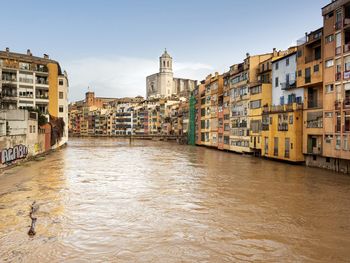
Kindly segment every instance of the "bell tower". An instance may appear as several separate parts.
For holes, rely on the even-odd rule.
[[[159,59],[160,59],[160,73],[172,73],[172,57],[168,54],[166,48],[164,52],[162,55]]]

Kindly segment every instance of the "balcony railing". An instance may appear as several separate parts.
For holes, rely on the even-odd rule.
[[[0,95],[1,98],[6,98],[4,97],[12,98],[16,98],[17,97],[17,93],[3,92],[1,92]]]
[[[278,126],[278,131],[288,131],[288,123],[279,123]]]
[[[20,76],[19,81],[19,82],[32,84],[33,83],[33,79],[27,78],[21,78]]]
[[[38,99],[49,99],[48,95],[43,95],[37,94],[36,97]]]
[[[296,88],[296,83],[295,81],[293,82],[289,82],[281,83],[281,88],[282,90],[286,90]]]
[[[305,56],[305,64],[318,60],[322,59],[321,58],[319,55],[315,56],[316,55],[312,55],[310,56]]]
[[[44,79],[36,79],[36,84],[48,85],[49,84],[48,80]]]
[[[318,119],[310,120],[307,121],[307,128],[323,128],[323,119],[321,118]]]
[[[318,108],[322,107],[322,105],[321,101],[315,100],[317,101],[311,100],[309,100],[307,104],[309,109],[312,108]]]
[[[2,81],[5,82],[15,82],[17,81],[16,76],[12,75],[14,76],[4,75],[3,73],[2,77]]]
[[[247,128],[247,123],[241,122],[243,123],[237,123],[232,125],[232,128]]]

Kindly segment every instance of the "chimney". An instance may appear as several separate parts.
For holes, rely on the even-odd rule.
[[[49,59],[49,55],[47,54],[45,54],[43,55],[45,59]]]
[[[6,52],[10,52],[10,51],[9,47],[6,47]]]
[[[30,50],[31,49],[27,49],[27,55],[32,56],[32,54]]]
[[[246,53],[246,54],[247,59],[250,55],[249,53]]]

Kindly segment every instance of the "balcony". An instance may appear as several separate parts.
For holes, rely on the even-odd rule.
[[[36,68],[36,70],[37,72],[48,73],[48,69],[47,66],[42,65],[38,65]]]
[[[290,83],[290,82],[281,83],[281,89],[283,90],[287,90],[296,88],[296,83],[295,81],[293,82]]]
[[[323,128],[323,121],[322,117],[317,119],[311,120],[307,120],[307,128]]]
[[[305,64],[318,60],[322,59],[321,58],[321,57],[318,53],[317,55],[305,56]]]
[[[36,94],[36,99],[41,99],[48,100],[49,98],[47,94]]]
[[[21,78],[20,76],[19,81],[19,82],[31,84],[33,83],[33,79],[27,78]]]
[[[0,96],[2,99],[3,100],[17,100],[17,92],[7,92],[2,91],[0,94]]]
[[[17,82],[16,75],[13,74],[13,75],[2,74],[2,82],[5,83]]]
[[[278,131],[288,131],[288,123],[279,123],[278,126]]]
[[[36,84],[47,85],[49,84],[48,80],[43,78],[37,78],[36,80]]]

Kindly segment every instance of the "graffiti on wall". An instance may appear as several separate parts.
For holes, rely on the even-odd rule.
[[[16,161],[17,160],[25,158],[28,154],[28,149],[25,145],[19,144],[21,145],[17,145],[11,148],[1,150],[0,155],[0,163],[3,164],[10,164]]]

